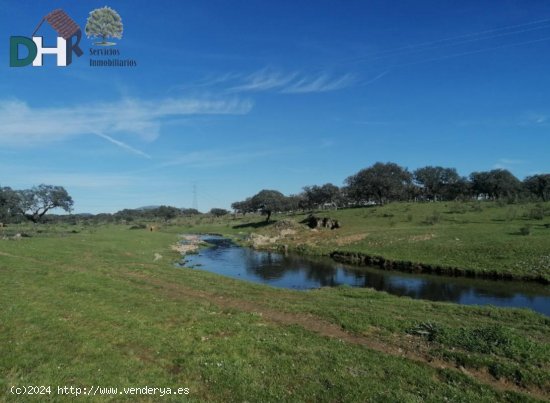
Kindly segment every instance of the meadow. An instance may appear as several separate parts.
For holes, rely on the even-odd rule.
[[[181,257],[171,249],[182,233],[207,231],[227,234],[243,240],[251,232],[275,235],[278,221],[301,221],[300,216],[277,216],[273,225],[263,225],[261,217],[192,218],[158,225],[158,230],[136,229],[137,225],[21,225],[1,229],[7,238],[0,241],[0,401],[74,401],[74,397],[56,395],[57,386],[106,387],[148,387],[189,388],[189,396],[131,396],[122,394],[95,396],[94,401],[401,401],[405,402],[544,401],[550,397],[550,318],[527,310],[463,306],[401,298],[368,289],[337,288],[306,291],[291,291],[238,281],[199,270],[175,267]],[[454,262],[480,268],[497,267],[527,276],[530,265],[516,266],[527,257],[536,258],[548,252],[548,217],[530,218],[534,205],[513,206],[517,211],[513,220],[506,217],[509,206],[483,204],[481,210],[447,213],[452,206],[395,204],[391,206],[326,212],[342,221],[342,229],[313,231],[295,226],[295,247],[302,245],[305,252],[324,253],[335,246],[407,260],[424,258],[431,262]],[[13,385],[50,385],[56,389],[46,396],[19,396],[9,393]],[[401,251],[399,245],[408,245],[411,236],[425,236],[426,231],[436,235]],[[454,237],[478,253],[455,253]],[[432,224],[423,222],[437,209],[442,217]],[[531,224],[530,235],[515,234],[525,224]],[[357,239],[362,230],[370,235],[346,245],[341,240]],[[385,246],[382,241],[391,238],[396,242]],[[27,235],[13,240],[13,232]],[[476,240],[469,240],[467,234],[475,234]],[[493,231],[483,229],[489,223]]]

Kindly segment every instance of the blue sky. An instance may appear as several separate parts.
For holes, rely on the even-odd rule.
[[[297,194],[303,186],[331,182],[340,186],[346,177],[378,161],[394,161],[412,170],[425,165],[451,166],[464,176],[475,170],[507,168],[521,179],[530,174],[550,171],[550,4],[546,1],[527,0],[479,1],[182,1],[109,1],[107,5],[117,10],[123,19],[124,35],[117,45],[122,57],[138,60],[135,68],[89,68],[89,50],[94,42],[84,37],[81,46],[86,54],[65,68],[55,67],[55,57],[45,56],[45,67],[9,68],[9,36],[30,36],[41,18],[55,8],[62,8],[84,29],[89,11],[106,5],[105,1],[3,1],[0,29],[4,51],[0,51],[0,187],[25,188],[42,183],[63,185],[74,198],[76,212],[113,212],[120,209],[162,204],[191,207],[193,183],[197,183],[199,208],[225,207],[266,187]],[[53,45],[51,28],[45,26],[40,32],[49,46]]]

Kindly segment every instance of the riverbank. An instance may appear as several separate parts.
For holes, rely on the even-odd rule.
[[[167,225],[156,232],[129,230],[129,226],[70,227],[48,230],[17,241],[0,241],[0,304],[8,309],[0,311],[0,397],[13,385],[28,384],[74,385],[84,387],[88,385],[190,387],[189,401],[267,401],[276,400],[357,401],[380,400],[403,401],[540,401],[550,397],[550,319],[526,310],[473,307],[400,298],[372,290],[343,287],[302,292],[279,289],[237,281],[202,271],[173,268],[180,255],[169,248],[187,228]],[[7,396],[7,401],[18,401],[15,397]],[[164,257],[155,261],[156,253]]]
[[[182,255],[184,255],[197,252],[203,243],[199,235],[192,235],[184,234],[186,235],[181,235],[179,241],[171,246],[171,250],[179,253]]]
[[[491,305],[510,308],[528,308],[550,317],[550,288],[544,285],[514,281],[498,281],[460,276],[429,275],[417,273],[401,273],[397,271],[381,269],[373,266],[357,267],[353,265],[338,263],[329,258],[298,255],[291,252],[286,253],[253,249],[239,245],[226,238],[218,236],[206,236],[201,238],[211,246],[203,249],[198,253],[187,256],[181,264],[185,267],[196,268],[236,279],[295,290],[309,290],[324,287],[352,287],[371,288],[394,295],[426,300],[448,302],[469,305]]]
[[[230,236],[248,237],[248,245],[259,249],[287,250],[307,255],[332,256],[349,263],[360,264],[375,264],[381,268],[496,279],[535,281],[545,284],[550,283],[550,203],[534,203],[503,205],[494,202],[454,203],[396,203],[384,206],[321,212],[315,214],[338,220],[342,228],[333,230],[323,229],[310,229],[303,223],[307,218],[307,214],[285,215],[275,216],[271,223],[267,223],[259,216],[247,216],[234,219],[196,220],[191,231],[212,231]]]
[[[362,266],[377,267],[386,270],[393,270],[411,273],[421,273],[439,275],[455,276],[497,280],[520,281],[528,281],[537,282],[543,284],[550,284],[548,278],[541,276],[522,276],[500,271],[495,269],[491,270],[476,270],[457,267],[450,267],[407,261],[398,261],[387,259],[382,256],[374,256],[362,253],[334,251],[329,255],[334,261],[353,265]]]

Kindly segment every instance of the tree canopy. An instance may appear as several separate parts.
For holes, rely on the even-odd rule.
[[[17,209],[28,219],[35,223],[39,222],[42,217],[51,209],[60,208],[68,212],[70,212],[74,203],[72,198],[63,187],[42,184],[31,189],[17,191],[18,198]]]
[[[523,182],[524,187],[532,194],[544,201],[550,201],[550,174],[538,174],[527,177]]]
[[[452,189],[452,186],[461,180],[455,168],[446,168],[438,166],[425,166],[427,167],[420,168],[414,171],[413,176],[416,183],[421,186],[421,194],[431,200],[445,199]]]
[[[4,222],[8,220],[15,215],[19,213],[18,205],[19,203],[19,197],[15,191],[8,187],[0,187],[0,222]]]
[[[511,173],[507,170],[503,169],[496,169],[486,172],[473,172],[470,176],[470,180],[473,192],[478,195],[484,194],[493,199],[499,199],[505,197],[510,197],[518,193],[521,189],[521,182]]]
[[[220,217],[229,214],[229,211],[225,209],[221,208],[212,208],[209,213],[214,216],[216,217]]]
[[[303,188],[304,192],[304,197],[307,208],[321,207],[326,204],[332,204],[336,205],[339,200],[340,196],[340,189],[336,186],[331,183],[327,183],[321,186],[314,185],[312,186],[307,186]]]
[[[381,205],[389,201],[396,200],[400,200],[406,197],[408,188],[412,181],[412,175],[405,169],[394,163],[384,163],[378,162],[368,168],[362,169],[357,173],[347,178],[345,181],[348,186],[348,194],[350,198],[357,202],[364,202],[373,199]]]

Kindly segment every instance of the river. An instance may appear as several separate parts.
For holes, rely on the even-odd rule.
[[[181,266],[205,270],[229,277],[285,288],[303,290],[322,287],[332,287],[344,285],[355,287],[367,287],[399,296],[406,296],[417,299],[451,302],[466,305],[492,305],[502,307],[510,307],[527,308],[550,317],[550,287],[541,284],[511,281],[498,281],[458,277],[405,273],[369,267],[356,267],[335,262],[328,258],[312,258],[291,254],[286,255],[274,252],[259,251],[238,246],[226,238],[215,236],[204,236],[202,239],[213,246],[201,249],[198,254],[186,256]]]

